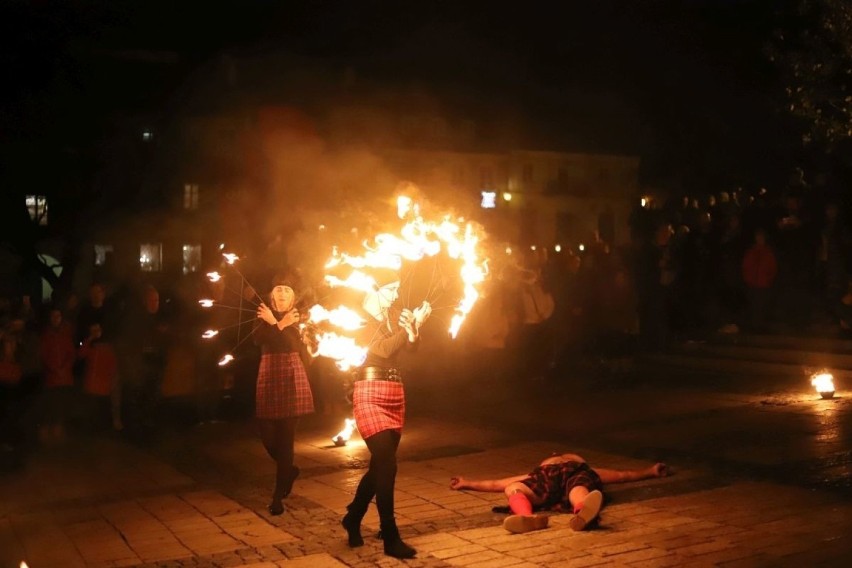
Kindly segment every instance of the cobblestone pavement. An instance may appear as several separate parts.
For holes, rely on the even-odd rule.
[[[369,456],[358,434],[343,448],[330,443],[343,417],[314,416],[303,421],[297,438],[297,462],[302,471],[283,515],[271,518],[265,510],[272,481],[272,463],[246,423],[232,422],[177,429],[144,450],[113,436],[72,439],[60,447],[42,449],[33,456],[25,470],[0,477],[0,564],[16,568],[23,559],[32,568],[139,566],[146,567],[354,567],[406,565],[414,567],[661,566],[839,566],[852,555],[852,543],[845,538],[852,526],[852,505],[842,480],[849,480],[849,400],[819,401],[804,393],[756,395],[637,388],[582,391],[579,396],[526,397],[506,404],[507,393],[494,392],[477,398],[441,402],[440,394],[424,395],[412,406],[402,443],[397,488],[397,517],[404,539],[419,550],[416,559],[404,562],[383,556],[376,534],[378,519],[373,507],[365,520],[366,546],[349,549],[339,522]],[[490,478],[523,473],[555,451],[574,451],[602,467],[633,468],[664,458],[676,473],[671,477],[609,487],[599,529],[577,533],[568,529],[569,514],[553,514],[549,529],[516,536],[501,529],[502,515],[491,508],[505,503],[503,495],[450,491],[448,481],[453,474]]]

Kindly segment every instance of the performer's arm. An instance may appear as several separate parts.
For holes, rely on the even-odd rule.
[[[294,309],[288,311],[279,321],[275,316],[275,315],[269,307],[262,303],[258,308],[257,313],[257,317],[269,326],[277,328],[279,331],[296,323],[299,321],[300,317],[298,310]]]
[[[519,475],[514,477],[492,480],[472,480],[461,477],[455,477],[451,478],[450,487],[454,490],[466,490],[484,492],[500,492],[504,491],[506,487],[512,483],[526,479],[529,475]]]
[[[386,337],[374,341],[370,343],[369,350],[374,354],[383,358],[390,358],[401,349],[406,346],[408,339],[408,335],[405,330],[399,329],[394,333]]]

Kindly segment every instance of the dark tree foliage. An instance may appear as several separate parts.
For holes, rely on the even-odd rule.
[[[815,144],[827,150],[836,150],[840,144],[852,140],[852,4],[847,0],[794,0],[780,13],[781,23],[769,48],[769,56],[778,66],[785,79],[788,112],[801,120],[803,130],[802,139],[805,144]]]

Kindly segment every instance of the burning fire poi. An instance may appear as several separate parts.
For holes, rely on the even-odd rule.
[[[458,265],[458,273],[463,285],[462,297],[455,306],[448,330],[451,337],[456,337],[466,317],[480,296],[479,286],[484,282],[487,272],[487,261],[479,254],[478,247],[481,237],[478,230],[472,223],[446,215],[437,220],[427,221],[421,213],[421,206],[406,195],[397,198],[397,216],[405,222],[397,234],[383,233],[376,235],[371,242],[363,242],[363,249],[357,254],[343,253],[333,248],[331,259],[325,265],[327,271],[343,265],[353,269],[345,279],[326,273],[325,280],[331,287],[344,287],[366,292],[375,290],[376,282],[358,268],[384,268],[399,271],[404,261],[415,262],[444,253]],[[367,346],[360,345],[344,333],[357,331],[366,323],[355,310],[344,306],[328,309],[318,304],[309,309],[309,317],[299,325],[312,357],[323,356],[334,360],[339,369],[345,371],[361,365],[366,358]],[[240,257],[233,253],[223,252],[222,256],[225,262],[242,277],[235,265]],[[208,280],[215,283],[223,279],[223,275],[216,271],[207,273]],[[235,357],[228,352],[219,362],[220,367],[229,364]],[[421,317],[427,303],[425,299],[414,311],[415,317]],[[214,307],[212,299],[199,299],[199,305],[204,308]],[[215,337],[220,330],[206,330],[201,337],[208,339]]]
[[[448,214],[436,221],[428,221],[422,216],[420,206],[407,196],[397,198],[397,216],[405,222],[398,234],[382,233],[375,236],[372,241],[363,243],[363,251],[359,254],[343,253],[334,248],[331,259],[324,265],[328,271],[343,266],[351,267],[351,271],[345,278],[327,273],[324,280],[332,287],[344,287],[365,292],[374,291],[377,285],[372,277],[358,269],[369,268],[383,268],[399,271],[404,261],[415,262],[444,253],[457,264],[463,287],[462,297],[455,307],[448,330],[451,337],[456,337],[466,317],[474,306],[480,295],[479,287],[484,281],[487,274],[487,262],[479,253],[478,247],[481,237],[473,224],[459,219],[455,221]],[[365,324],[355,311],[343,306],[330,311],[318,305],[311,308],[310,316],[302,329],[310,334],[311,342],[317,346],[310,350],[312,356],[323,356],[333,359],[339,369],[345,371],[362,364],[366,356],[367,347],[358,345],[353,339],[337,331],[355,331]],[[413,310],[416,316],[425,310],[425,301]]]
[[[356,427],[356,422],[354,419],[346,418],[345,423],[344,429],[342,430],[332,438],[333,443],[337,446],[344,446],[350,439]]]

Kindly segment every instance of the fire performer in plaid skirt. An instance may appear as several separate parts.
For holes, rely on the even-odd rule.
[[[300,318],[298,310],[294,308],[295,298],[293,288],[277,283],[270,294],[270,305],[260,304],[256,315],[261,321],[255,335],[255,341],[261,348],[261,358],[258,371],[256,391],[256,414],[263,445],[276,464],[276,479],[274,491],[268,509],[271,515],[280,515],[285,510],[281,500],[290,494],[295,480],[299,474],[299,468],[294,465],[294,439],[298,417],[314,412],[313,398],[302,357],[304,348],[297,325]]]
[[[616,470],[590,467],[580,455],[567,453],[547,458],[529,474],[494,480],[471,480],[459,476],[451,478],[450,489],[489,492],[504,492],[508,498],[509,508],[512,514],[505,519],[502,526],[511,533],[521,533],[547,528],[549,516],[533,513],[533,509],[542,510],[550,509],[574,512],[569,524],[572,530],[579,531],[584,530],[594,524],[602,507],[604,484],[628,482],[667,476],[669,472],[665,463],[657,463],[646,468],[635,470]]]
[[[358,547],[364,544],[360,529],[362,520],[374,496],[378,508],[384,553],[393,557],[405,559],[415,557],[416,551],[402,541],[395,521],[394,506],[394,489],[397,470],[396,452],[400,441],[405,412],[405,399],[402,381],[397,365],[397,358],[402,351],[416,348],[419,340],[419,328],[432,311],[426,302],[414,311],[403,308],[397,323],[388,317],[388,310],[398,297],[400,283],[397,273],[390,270],[378,269],[371,272],[376,284],[376,290],[366,295],[362,306],[370,317],[361,337],[368,347],[366,360],[356,373],[353,397],[353,409],[357,427],[371,454],[369,468],[360,481],[353,500],[341,522],[347,532],[349,546]]]

